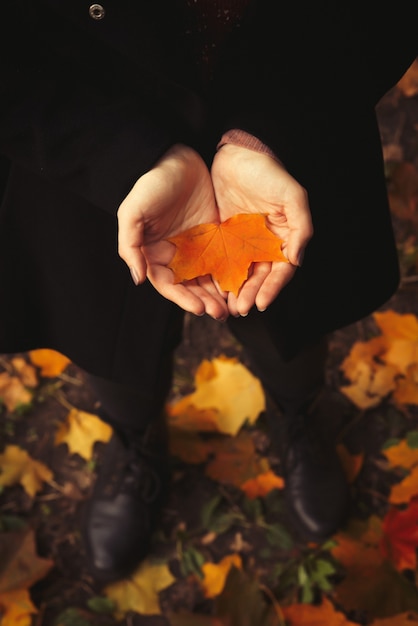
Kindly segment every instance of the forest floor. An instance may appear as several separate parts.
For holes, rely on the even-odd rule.
[[[30,625],[31,621],[6,621],[7,612],[2,616],[1,585],[7,575],[5,561],[1,561],[1,550],[29,528],[34,532],[37,558],[51,560],[43,576],[30,575],[27,584],[36,612],[31,619],[33,626],[113,626],[120,623],[129,626],[265,626],[283,623],[279,606],[308,600],[314,607],[324,595],[336,598],[335,606],[347,619],[361,625],[418,608],[418,591],[409,567],[401,574],[412,588],[385,614],[365,603],[346,603],[344,595],[331,595],[342,578],[333,559],[323,555],[330,547],[317,547],[299,541],[287,519],[281,491],[276,489],[264,498],[242,500],[237,487],[207,476],[204,463],[189,463],[173,458],[172,492],[152,549],[157,565],[165,564],[173,578],[171,583],[156,593],[158,609],[151,615],[140,614],[134,599],[131,608],[116,614],[109,598],[88,574],[80,538],[79,524],[82,508],[94,481],[98,460],[106,444],[96,442],[91,460],[69,452],[65,444],[55,445],[54,432],[65,421],[71,408],[94,414],[97,409],[96,399],[84,381],[82,372],[73,364],[69,364],[61,375],[43,378],[28,411],[3,411],[0,429],[0,453],[9,445],[17,445],[53,471],[53,481],[46,481],[42,489],[31,497],[20,484],[0,490],[0,624],[7,626]],[[328,388],[338,415],[334,423],[342,443],[353,457],[362,458],[361,467],[352,483],[354,520],[364,523],[371,519],[383,520],[389,506],[388,493],[400,476],[387,471],[380,452],[388,440],[401,441],[410,433],[418,430],[418,406],[411,404],[401,406],[384,397],[375,407],[359,408],[340,391],[344,380],[340,367],[355,343],[368,340],[379,332],[372,316],[332,334],[327,372]],[[418,95],[395,88],[379,103],[378,114],[388,172],[388,185],[393,197],[393,218],[402,271],[402,282],[396,294],[381,310],[418,316]],[[173,398],[186,395],[193,390],[195,373],[201,361],[225,355],[246,364],[246,355],[225,326],[210,319],[187,316],[183,341],[177,353]],[[230,578],[230,599],[215,593],[205,593],[201,584],[203,563],[218,563],[225,555],[239,555],[246,577],[237,584]],[[272,468],[280,470],[280,461],[271,449],[267,421],[263,414],[253,425],[246,427],[258,453]],[[259,606],[276,606],[276,618],[248,617],[252,609],[248,608],[247,618],[237,617],[233,604],[245,603],[246,589],[249,596],[254,593],[253,574],[262,593],[257,599]],[[292,564],[287,586],[277,584],[283,571],[277,564]],[[10,371],[10,357],[1,361],[3,371]],[[304,622],[288,618],[291,624],[310,624],[309,617]],[[319,561],[330,564],[319,574]]]

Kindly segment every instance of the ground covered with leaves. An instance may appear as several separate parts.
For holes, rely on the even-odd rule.
[[[418,72],[416,67],[380,104],[378,111],[384,147],[388,185],[402,271],[402,284],[390,302],[370,317],[333,334],[328,369],[328,394],[323,400],[323,414],[333,421],[338,449],[352,490],[353,502],[349,525],[321,546],[301,541],[287,518],[279,460],[271,443],[271,425],[278,415],[249,369],[243,350],[223,325],[209,319],[186,317],[183,342],[177,353],[175,379],[167,411],[171,434],[172,492],[147,560],[130,579],[100,589],[87,573],[80,537],[80,517],[111,432],[97,417],[97,401],[83,379],[83,373],[63,356],[47,350],[3,357],[0,362],[0,396],[2,403],[0,438],[0,626],[281,626],[348,625],[401,626],[418,621],[417,547],[418,543]]]

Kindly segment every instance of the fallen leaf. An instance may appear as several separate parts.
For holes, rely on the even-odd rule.
[[[408,469],[412,468],[418,464],[418,448],[411,448],[406,440],[404,439],[398,443],[381,451],[381,453],[388,460],[390,468],[402,467]]]
[[[31,457],[26,451],[15,445],[7,445],[3,454],[0,454],[0,486],[9,486],[20,483],[28,494],[29,496],[34,497],[43,487],[43,483],[51,481],[53,477],[53,473],[47,466]]]
[[[40,372],[43,377],[48,377],[55,378],[61,374],[71,362],[69,358],[57,351],[48,349],[38,349],[27,352],[32,363],[40,369]]]
[[[104,591],[106,596],[114,602],[117,608],[114,615],[118,619],[122,619],[129,611],[133,611],[143,615],[155,615],[161,613],[158,594],[162,590],[168,587],[176,581],[166,564],[158,565],[153,564],[147,559],[140,566],[129,579],[123,580],[107,586]]]
[[[364,453],[356,454],[351,454],[349,452],[344,444],[338,444],[336,447],[337,452],[339,457],[348,482],[350,485],[354,482],[358,475],[363,465],[364,459]]]
[[[409,626],[418,622],[418,614],[410,612],[406,612],[392,617],[387,618],[374,620],[369,626]]]
[[[250,499],[254,499],[259,497],[263,497],[275,489],[279,489],[280,490],[284,488],[284,482],[283,478],[275,474],[272,470],[267,470],[269,471],[259,474],[251,479],[249,479],[240,485],[241,490],[245,492],[246,496]]]
[[[202,568],[203,578],[200,583],[206,598],[213,598],[219,595],[223,589],[228,575],[231,568],[235,567],[242,570],[242,561],[239,554],[226,555],[219,563],[214,563],[208,562],[203,564]]]
[[[397,86],[402,92],[406,97],[412,97],[418,94],[418,62],[416,59],[398,82]]]
[[[170,454],[175,457],[189,464],[199,464],[205,462],[208,458],[211,452],[211,445],[206,441],[197,433],[177,428],[171,427],[169,431]]]
[[[167,413],[172,427],[190,429],[197,431],[217,431],[232,435],[236,435],[245,422],[253,424],[265,408],[265,397],[261,382],[242,364],[236,359],[221,356],[209,362],[205,361],[200,365],[195,376],[196,390],[178,401],[167,406]]]
[[[169,615],[169,620],[170,626],[230,626],[230,624],[216,617],[206,615],[202,615],[195,613],[189,613],[182,611],[182,612]]]
[[[418,466],[414,466],[409,474],[402,480],[398,483],[392,486],[388,499],[389,502],[393,504],[402,504],[407,503],[418,494]]]
[[[404,577],[383,554],[381,550],[381,543],[383,534],[382,521],[375,516],[371,516],[366,522],[354,521],[349,524],[346,532],[337,533],[333,539],[338,543],[331,551],[335,559],[341,563],[345,571],[345,575],[342,581],[335,586],[334,597],[346,612],[355,610],[365,612],[369,619],[380,617],[389,617],[407,610],[418,610],[418,589]]]
[[[176,253],[168,266],[173,270],[175,283],[210,274],[219,284],[222,290],[231,292],[237,295],[241,286],[247,278],[250,265],[254,262],[269,261],[288,262],[281,249],[282,241],[267,228],[265,215],[247,214],[238,214],[219,224],[213,223],[197,225],[167,240],[176,245]]]
[[[407,509],[401,510],[395,507],[391,507],[384,517],[382,526],[383,530],[383,535],[380,542],[380,549],[382,553],[387,559],[393,563],[397,570],[401,571],[408,569],[415,571],[417,564],[418,532],[418,499],[414,499],[410,503]]]
[[[20,589],[2,593],[0,591],[0,620],[1,626],[31,626],[33,622],[32,616],[38,612],[30,597],[29,593],[27,589]]]
[[[23,357],[18,356],[11,359],[11,364],[21,380],[24,386],[32,388],[36,388],[39,382],[37,372],[34,366],[27,362]]]
[[[19,406],[30,404],[33,398],[32,394],[24,385],[21,379],[17,376],[10,375],[7,371],[0,373],[0,398],[9,412],[14,412]]]
[[[394,399],[400,404],[409,404],[418,405],[418,363],[414,363],[408,367],[405,378],[399,378],[397,382],[397,387],[393,394]]]
[[[86,460],[91,460],[93,453],[93,448],[96,441],[108,442],[112,434],[112,429],[110,425],[104,422],[96,415],[73,408],[68,414],[66,419],[60,426],[55,436],[55,444],[58,445],[62,443],[66,443],[71,454],[78,454]]]
[[[401,314],[392,310],[388,310],[383,312],[377,312],[373,313],[373,317],[377,325],[381,331],[389,340],[404,339],[414,342],[418,340],[418,318],[412,314]]]
[[[33,529],[26,528],[21,531],[0,533],[0,551],[1,555],[0,564],[0,594],[8,593],[14,591],[30,588],[34,583],[45,577],[53,566],[53,561],[39,557],[36,552],[35,537]]]
[[[205,474],[215,481],[233,485],[239,488],[249,480],[269,470],[268,460],[257,455],[251,435],[248,432],[244,431],[235,437],[224,437],[211,441],[213,457],[208,463],[205,469]]]
[[[295,604],[282,607],[282,610],[289,626],[358,626],[358,624],[348,620],[346,616],[335,608],[333,604],[324,596],[320,605],[304,604]]]

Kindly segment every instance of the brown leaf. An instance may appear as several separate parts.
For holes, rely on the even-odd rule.
[[[392,617],[381,619],[377,619],[372,622],[369,626],[411,626],[418,623],[418,614],[409,611]]]
[[[335,608],[333,604],[324,596],[320,605],[302,604],[296,604],[283,607],[282,610],[289,626],[358,626],[358,624],[348,620],[346,616]]]
[[[356,454],[354,455],[349,453],[349,452],[344,444],[339,444],[336,448],[339,457],[347,479],[348,484],[352,484],[357,477],[363,465],[364,459],[364,453]]]
[[[418,466],[414,466],[408,475],[398,483],[392,486],[388,500],[391,504],[402,504],[407,503],[418,494]]]
[[[238,214],[219,224],[212,223],[199,225],[168,239],[172,243],[176,245],[176,254],[168,266],[174,271],[175,282],[179,282],[210,274],[216,280],[224,291],[229,291],[237,295],[241,286],[248,276],[248,270],[253,262],[268,261],[275,261],[288,262],[281,249],[282,241],[266,227],[266,216],[253,214]]]
[[[53,562],[48,559],[40,558],[36,552],[34,531],[31,529],[27,529],[17,532],[9,532],[0,534],[0,593],[2,594],[23,589],[28,589],[36,582],[45,577],[53,566]]]

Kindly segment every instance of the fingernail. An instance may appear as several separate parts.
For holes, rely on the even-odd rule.
[[[263,308],[258,308],[259,313],[260,312],[262,312],[266,311],[267,307]]]
[[[244,317],[248,316],[248,312],[247,313],[243,313],[239,315],[242,317]]]
[[[129,269],[131,274],[132,279],[135,285],[138,286],[140,281],[136,270],[132,265]]]

